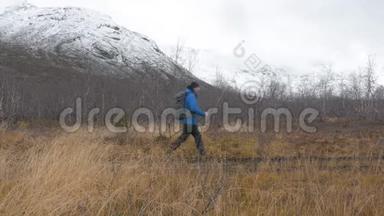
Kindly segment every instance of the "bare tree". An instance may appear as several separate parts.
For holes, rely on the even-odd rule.
[[[5,90],[4,83],[3,84],[4,78],[0,76],[2,81],[0,81],[0,123],[4,118],[4,110],[3,106],[5,98],[4,94]]]
[[[198,54],[199,54],[198,50],[194,49],[187,49],[185,53],[185,63],[184,67],[189,71],[193,73],[195,68],[198,63]]]
[[[319,84],[319,88],[320,92],[319,93],[322,103],[322,118],[326,117],[327,115],[327,108],[329,97],[332,96],[333,92],[333,86],[332,86],[334,79],[333,70],[332,65],[322,65],[322,70],[323,74],[320,77]]]
[[[384,87],[383,85],[379,85],[375,90],[373,97],[376,100],[384,100]]]
[[[174,47],[174,52],[173,56],[172,56],[175,63],[178,64],[182,65],[182,58],[184,50],[184,42],[179,38],[177,42],[175,49]]]
[[[227,82],[225,77],[224,76],[222,72],[218,66],[216,66],[215,80],[213,81],[213,85],[221,89],[223,89],[229,86],[228,82]]]
[[[366,95],[367,100],[370,100],[373,94],[375,86],[376,81],[375,72],[375,61],[373,57],[371,56],[368,57],[367,65],[366,67],[364,76],[365,80],[364,79],[365,83]]]
[[[373,57],[369,56],[368,58],[367,65],[365,69],[364,77],[365,97],[366,97],[365,104],[365,111],[369,119],[373,119],[375,114],[374,113],[374,104],[373,95],[375,88],[376,81],[375,72],[375,61]]]
[[[362,76],[361,73],[352,73],[348,76],[350,77],[349,81],[350,89],[349,87],[350,96],[348,96],[354,100],[361,100],[362,96],[363,90],[361,83]]]

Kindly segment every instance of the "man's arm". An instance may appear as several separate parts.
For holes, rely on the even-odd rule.
[[[191,111],[191,112],[201,116],[205,116],[205,112],[202,111],[197,102],[196,97],[192,94],[187,94],[186,99],[186,108]]]

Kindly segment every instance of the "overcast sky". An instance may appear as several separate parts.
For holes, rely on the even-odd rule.
[[[337,71],[349,71],[364,65],[369,54],[376,57],[378,74],[383,74],[384,50],[384,30],[382,22],[384,21],[384,1],[375,0],[244,0],[111,0],[29,0],[29,2],[37,6],[75,6],[93,9],[109,15],[119,24],[148,36],[155,40],[161,46],[173,46],[180,37],[187,45],[195,48],[209,50],[231,57],[232,50],[240,41],[244,40],[247,54],[254,53],[266,63],[289,68],[293,70],[302,71],[310,70],[315,65],[326,63],[331,63]],[[15,0],[0,0],[1,1],[15,2]]]

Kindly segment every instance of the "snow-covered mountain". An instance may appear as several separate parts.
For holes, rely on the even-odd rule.
[[[7,8],[0,15],[0,65],[5,66],[19,67],[21,63],[25,63],[22,59],[30,58],[55,68],[70,68],[76,72],[89,73],[93,75],[103,75],[121,78],[142,78],[148,76],[156,76],[166,79],[174,79],[187,80],[196,79],[192,74],[175,63],[159,49],[155,42],[145,36],[127,29],[116,24],[110,17],[91,10],[79,8],[39,8],[26,3]],[[26,69],[23,73],[29,73]]]

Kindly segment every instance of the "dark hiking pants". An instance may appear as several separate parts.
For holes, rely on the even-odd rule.
[[[195,141],[196,147],[200,155],[205,155],[205,150],[200,132],[197,125],[190,125],[184,124],[183,127],[182,133],[177,139],[171,146],[172,150],[176,150],[182,143],[186,141],[190,134],[191,135],[193,136]]]

